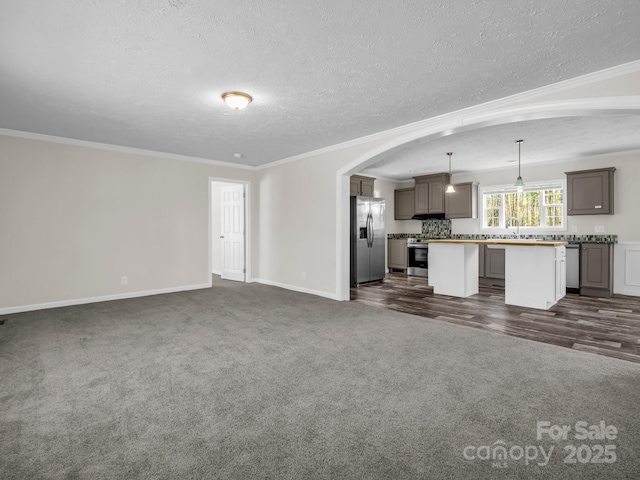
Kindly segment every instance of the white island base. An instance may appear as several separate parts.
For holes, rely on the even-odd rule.
[[[478,244],[485,244],[489,248],[505,248],[505,304],[547,310],[557,303],[566,294],[566,242],[529,242],[502,240],[429,240],[428,265],[428,284],[433,287],[435,294],[459,297],[467,297],[478,293],[479,262],[478,255]]]
[[[467,297],[478,293],[479,289],[479,250],[477,244],[443,243],[435,244],[430,243],[428,253],[428,282],[433,288],[435,294],[462,297]]]
[[[535,246],[505,246],[505,304],[547,310],[557,303],[560,299],[566,295],[566,251],[564,245],[553,248],[542,248]]]

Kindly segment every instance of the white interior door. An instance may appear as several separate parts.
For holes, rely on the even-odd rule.
[[[230,280],[245,281],[245,241],[244,234],[245,230],[244,219],[244,185],[235,185],[225,186],[221,188],[221,247],[222,261],[221,278]]]

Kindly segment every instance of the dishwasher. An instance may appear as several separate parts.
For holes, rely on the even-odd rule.
[[[580,244],[568,244],[566,247],[566,293],[580,293]]]

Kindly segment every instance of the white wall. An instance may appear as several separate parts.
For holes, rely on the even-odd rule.
[[[105,298],[202,287],[210,283],[209,256],[209,177],[231,178],[252,181],[255,175],[253,171],[94,148],[0,135],[0,311],[5,313]],[[121,285],[121,276],[128,276],[128,285]]]
[[[413,188],[414,181],[402,183],[384,179],[376,179],[375,184],[375,189],[380,192],[380,197],[385,199],[386,211],[386,234],[401,233],[421,233],[422,227],[422,222],[417,220],[395,220],[394,215],[394,190],[404,188]]]
[[[337,202],[337,171],[381,141],[373,141],[367,144],[349,147],[336,151],[321,153],[316,156],[259,170],[259,181],[260,281],[335,299],[337,260],[336,240],[337,236],[336,218],[341,209],[348,208],[349,201],[348,184],[341,203]]]

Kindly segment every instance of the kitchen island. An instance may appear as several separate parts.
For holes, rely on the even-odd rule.
[[[505,248],[505,304],[548,310],[566,294],[566,241],[545,241],[522,239],[485,239],[469,240],[445,239],[443,240],[429,240],[428,264],[429,268],[428,282],[436,294],[463,297],[467,297],[478,293],[478,278],[479,272],[478,245],[483,244],[490,248]]]

